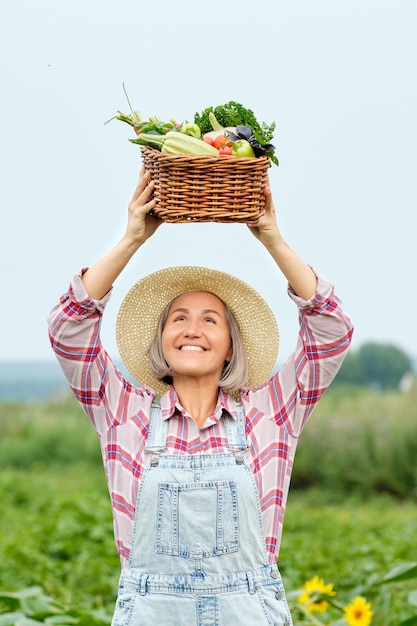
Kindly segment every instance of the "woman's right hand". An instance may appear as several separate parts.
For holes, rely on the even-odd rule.
[[[145,167],[141,166],[139,181],[131,200],[128,205],[128,220],[125,237],[140,245],[153,235],[156,230],[161,224],[163,220],[154,215],[149,214],[155,206],[156,201],[151,198],[154,188],[154,182],[150,178],[150,172],[145,171]]]

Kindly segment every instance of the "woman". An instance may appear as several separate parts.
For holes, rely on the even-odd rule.
[[[293,624],[279,572],[276,566],[292,466],[298,437],[313,408],[336,375],[351,342],[352,326],[329,282],[315,273],[285,242],[278,228],[270,188],[266,187],[266,212],[250,230],[264,245],[289,283],[288,293],[299,308],[300,332],[295,352],[277,373],[270,375],[277,357],[278,330],[269,306],[250,286],[227,274],[203,268],[167,268],[142,279],[129,291],[121,306],[117,322],[117,338],[122,359],[139,384],[127,382],[106,353],[100,341],[100,321],[113,284],[131,258],[162,223],[153,213],[153,183],[142,169],[139,183],[130,202],[127,229],[121,241],[92,267],[77,274],[49,317],[50,341],[72,390],[99,434],[112,504],[115,537],[122,565],[118,597],[113,620],[114,626],[163,624],[168,625],[225,626],[231,624],[252,626]]]

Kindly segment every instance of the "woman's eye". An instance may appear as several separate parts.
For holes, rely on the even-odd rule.
[[[206,318],[206,320],[204,321],[215,324],[216,322],[214,318]]]

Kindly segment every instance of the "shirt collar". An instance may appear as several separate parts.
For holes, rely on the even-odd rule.
[[[176,392],[173,386],[171,385],[166,393],[161,397],[160,401],[162,414],[162,418],[164,421],[170,419],[176,412],[180,413],[184,410],[180,403]],[[219,392],[217,404],[214,413],[214,418],[218,421],[222,416],[224,411],[228,413],[233,419],[237,420],[237,415],[236,400],[230,395],[220,389]]]

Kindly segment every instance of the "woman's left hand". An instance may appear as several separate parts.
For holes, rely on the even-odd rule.
[[[268,248],[282,239],[282,237],[278,226],[274,204],[273,202],[271,189],[268,184],[264,189],[264,193],[266,197],[265,208],[264,214],[255,223],[248,225],[248,227],[254,236],[264,244]]]

